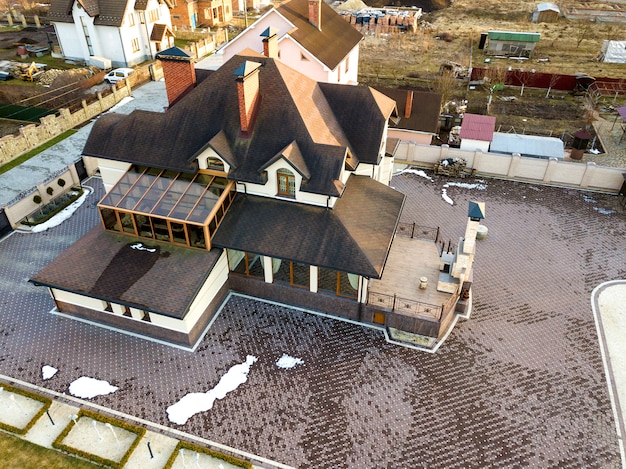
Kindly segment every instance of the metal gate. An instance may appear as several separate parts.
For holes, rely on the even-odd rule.
[[[4,209],[0,209],[0,238],[9,233],[13,230],[7,216],[4,211]]]

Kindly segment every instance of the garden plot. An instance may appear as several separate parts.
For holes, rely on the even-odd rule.
[[[0,387],[0,422],[19,429],[23,429],[34,419],[39,417],[41,409],[44,407],[44,403]]]
[[[80,416],[75,421],[75,423],[69,432],[60,443],[85,453],[91,454],[110,461],[119,462],[127,453],[137,438],[141,438],[137,434],[113,425],[99,421],[87,416]]]

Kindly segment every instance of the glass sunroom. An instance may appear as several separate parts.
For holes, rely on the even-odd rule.
[[[133,165],[102,200],[98,205],[103,224],[106,230],[159,241],[201,249],[211,250],[211,239],[236,195],[235,182],[227,180],[224,176],[203,172],[192,174]]]

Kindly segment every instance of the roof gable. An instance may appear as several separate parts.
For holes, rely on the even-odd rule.
[[[145,10],[150,0],[51,0],[49,10],[46,18],[52,22],[64,22],[73,23],[72,9],[75,3],[79,4],[89,16],[94,18],[94,25],[113,26],[118,27],[122,26],[125,14],[127,9]]]
[[[277,7],[277,11],[296,27],[288,34],[331,70],[334,70],[337,66],[363,38],[362,34],[355,29],[322,0],[321,3],[321,28],[319,29],[308,21],[308,0],[292,0]]]
[[[380,155],[386,120],[392,101],[375,95],[370,88],[346,85],[332,85],[317,83],[274,59],[254,56],[254,60],[262,64],[258,70],[260,98],[253,128],[245,137],[240,132],[239,109],[236,78],[232,75],[249,57],[235,56],[201,83],[165,113],[134,111],[126,117],[107,113],[94,124],[83,151],[86,155],[187,172],[195,172],[197,156],[210,146],[230,165],[229,178],[243,182],[264,184],[266,179],[262,169],[278,157],[286,158],[306,180],[301,191],[339,197],[343,190],[341,176],[348,154],[353,168],[360,160],[376,164]]]

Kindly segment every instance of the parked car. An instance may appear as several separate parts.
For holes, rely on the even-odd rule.
[[[126,79],[126,78],[135,71],[131,68],[119,68],[111,71],[105,75],[104,80],[111,84],[118,82],[118,81]]]

